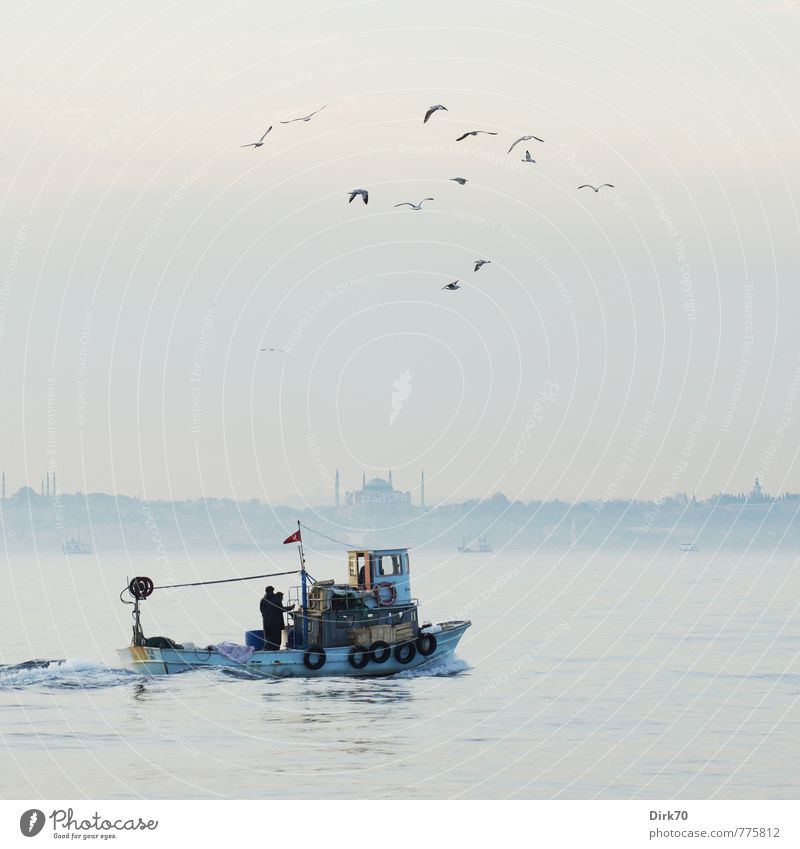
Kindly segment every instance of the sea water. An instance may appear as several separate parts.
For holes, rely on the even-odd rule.
[[[118,597],[132,575],[148,575],[161,585],[294,569],[296,554],[288,549],[266,553],[182,554],[6,555],[0,562],[4,591],[0,597],[0,798],[797,798],[800,793],[800,642],[798,557],[790,553],[570,551],[473,553],[412,551],[412,586],[426,620],[472,619],[454,659],[385,679],[315,679],[265,680],[214,669],[152,679],[121,668],[115,651],[130,642],[130,609]],[[260,626],[258,605],[266,580],[158,591],[143,605],[144,632],[203,645],[224,640],[244,641],[244,631]],[[308,569],[316,577],[346,577],[342,554],[308,552]],[[294,576],[268,579],[286,591]]]

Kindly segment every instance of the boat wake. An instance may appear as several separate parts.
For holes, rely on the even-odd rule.
[[[98,662],[77,658],[51,660],[35,659],[16,664],[6,665],[0,664],[0,690],[36,687],[52,690],[103,689],[131,683],[148,678],[134,671],[110,667]],[[472,669],[467,662],[457,657],[450,656],[390,676],[394,679],[402,679],[455,676]],[[264,676],[252,673],[245,669],[226,669],[210,670],[228,678],[239,678],[243,680],[264,680]]]
[[[405,671],[400,672],[391,677],[398,679],[421,678],[430,677],[449,677],[457,675],[467,671],[473,667],[461,658],[451,655],[438,660],[434,660],[427,664]]]
[[[79,658],[47,660],[35,659],[12,665],[0,665],[0,689],[18,689],[30,687],[43,687],[47,689],[99,689],[117,686],[141,678],[139,674],[128,670],[112,668],[96,661],[91,661]]]

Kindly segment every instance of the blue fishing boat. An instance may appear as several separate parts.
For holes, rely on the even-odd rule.
[[[330,580],[314,580],[306,570],[299,528],[288,540],[299,542],[300,570],[157,588],[149,577],[135,577],[121,594],[121,600],[133,606],[133,636],[130,646],[118,651],[123,662],[138,671],[154,675],[173,674],[199,668],[220,667],[268,677],[387,676],[435,662],[452,655],[471,621],[465,620],[421,624],[418,601],[411,595],[409,549],[352,550],[347,553],[348,572],[346,584]],[[300,574],[300,585],[289,591],[289,625],[280,649],[267,650],[262,630],[247,631],[244,644],[227,642],[200,647],[192,643],[178,643],[167,637],[145,637],[141,622],[142,604],[158,589],[268,578],[288,574]]]

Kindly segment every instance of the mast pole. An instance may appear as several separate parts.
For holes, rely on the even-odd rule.
[[[144,637],[140,621],[140,600],[138,596],[134,596],[134,600],[133,621],[134,619],[132,645],[136,646],[140,646],[144,644]]]
[[[299,545],[298,549],[300,558],[301,574],[301,589],[302,623],[303,647],[307,647],[308,641],[308,616],[307,612],[308,608],[307,578],[305,568],[305,562],[301,531],[301,525],[298,519],[298,537]]]

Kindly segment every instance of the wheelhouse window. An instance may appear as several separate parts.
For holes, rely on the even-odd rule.
[[[385,555],[381,556],[377,574],[381,576],[397,576],[406,574],[406,554],[393,554],[391,555]]]

